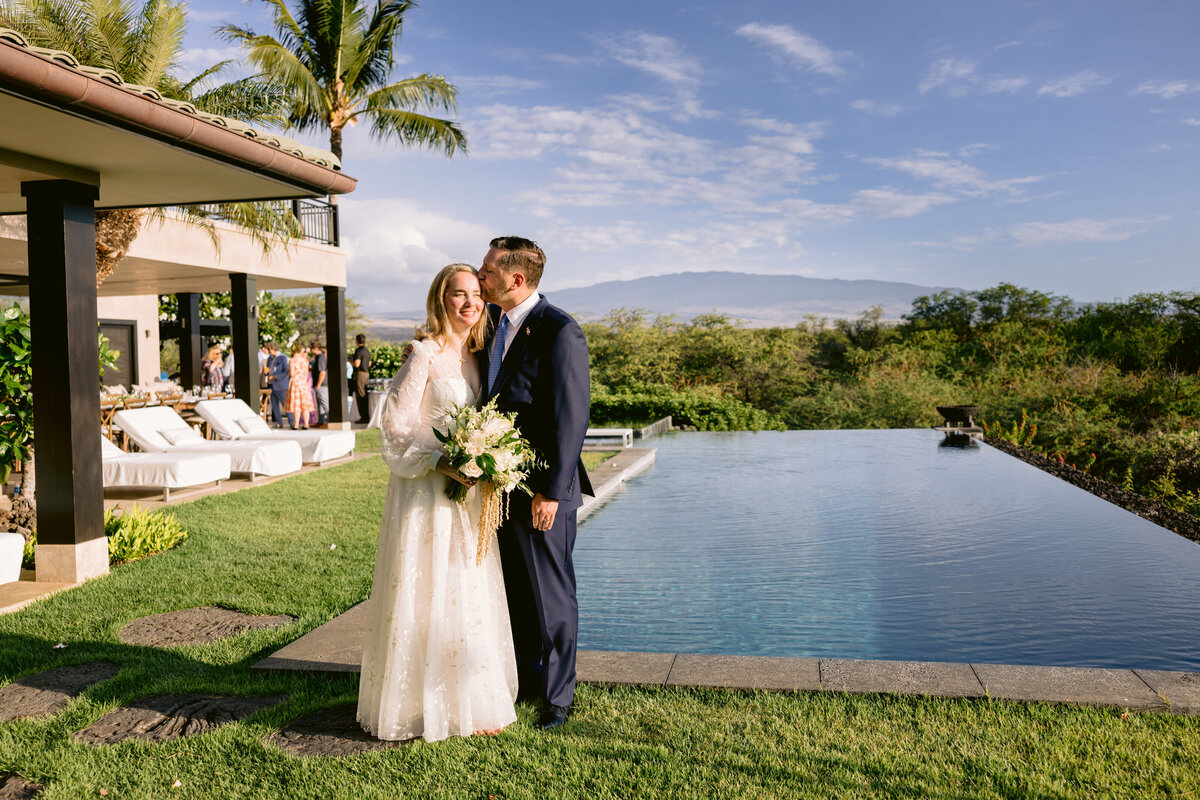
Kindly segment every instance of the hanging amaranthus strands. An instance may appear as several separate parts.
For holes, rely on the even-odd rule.
[[[479,524],[479,535],[476,554],[476,560],[477,566],[481,565],[489,550],[491,541],[500,526],[508,516],[509,506],[508,492],[498,491],[493,483],[487,481],[479,482],[481,497],[481,506]]]

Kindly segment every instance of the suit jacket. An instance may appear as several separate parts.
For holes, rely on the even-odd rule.
[[[268,372],[271,377],[270,386],[273,392],[277,392],[285,391],[289,388],[290,380],[290,359],[281,353],[271,357],[268,361]]]
[[[590,414],[590,383],[587,345],[581,328],[569,314],[549,304],[543,295],[512,337],[495,383],[485,399],[497,398],[497,407],[503,412],[516,412],[516,425],[548,466],[531,474],[527,483],[533,491],[559,501],[561,510],[575,509],[582,503],[582,494],[592,494],[593,490],[580,456]],[[489,340],[481,355],[481,370],[486,379],[493,340]],[[494,330],[502,311],[492,304],[489,308]]]

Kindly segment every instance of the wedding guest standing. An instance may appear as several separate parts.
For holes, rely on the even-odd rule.
[[[224,384],[223,361],[220,347],[213,346],[208,349],[202,362],[203,384],[211,391],[222,391]]]
[[[294,427],[294,421],[290,413],[286,413],[286,403],[290,380],[290,366],[289,359],[280,352],[278,345],[274,342],[268,343],[270,356],[267,362],[267,377],[271,391],[270,402],[272,418],[276,427],[283,427],[284,416],[286,415],[288,427]]]
[[[289,383],[287,392],[286,409],[292,429],[308,429],[310,422],[310,416],[315,410],[310,383],[310,369],[305,347],[298,342],[293,346],[292,355],[289,362]]]
[[[326,351],[322,342],[314,341],[310,347],[313,358],[311,364],[312,378],[316,402],[318,428],[327,426],[329,411],[328,363]]]
[[[351,362],[354,369],[353,378],[353,391],[356,399],[359,421],[365,424],[370,421],[369,396],[368,392],[371,355],[365,344],[366,339],[364,334],[360,333],[356,335],[356,348],[351,358]]]

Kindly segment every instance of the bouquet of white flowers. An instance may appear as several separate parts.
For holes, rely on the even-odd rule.
[[[444,444],[447,459],[462,475],[479,480],[481,491],[481,510],[477,551],[477,564],[482,562],[492,536],[507,515],[507,494],[517,488],[529,495],[533,494],[525,482],[530,472],[541,464],[532,448],[515,426],[515,414],[498,412],[494,399],[478,410],[470,405],[452,407],[447,415],[448,429],[444,432],[434,428],[434,435]],[[452,501],[461,502],[466,498],[468,487],[448,476],[446,494]]]

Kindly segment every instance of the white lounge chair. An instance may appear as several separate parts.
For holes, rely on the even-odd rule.
[[[157,406],[117,412],[114,420],[141,450],[150,453],[227,453],[231,460],[231,471],[237,473],[249,473],[253,481],[258,476],[275,476],[297,471],[302,467],[301,449],[295,441],[212,441],[204,439],[193,429],[170,407]]]
[[[167,502],[173,489],[189,488],[214,483],[219,486],[221,481],[229,478],[231,473],[231,459],[228,453],[220,452],[139,453],[126,453],[102,435],[102,452],[103,484],[105,488],[124,487],[154,487],[163,489],[163,500]]]
[[[273,430],[240,399],[220,399],[199,402],[195,409],[221,439],[240,441],[295,441],[300,445],[305,463],[322,463],[348,456],[353,453],[356,442],[354,431],[324,430]]]

